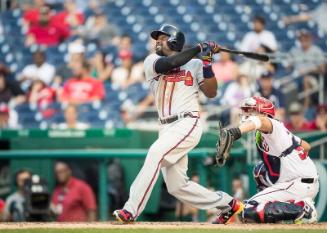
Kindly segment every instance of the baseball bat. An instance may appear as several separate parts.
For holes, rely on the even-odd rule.
[[[220,51],[224,51],[225,52],[234,54],[243,55],[245,57],[250,58],[252,59],[266,62],[269,61],[269,56],[265,54],[250,52],[241,51],[229,49],[227,48],[222,48],[224,47],[220,48]]]

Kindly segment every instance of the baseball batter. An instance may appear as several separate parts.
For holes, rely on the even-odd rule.
[[[256,143],[259,155],[262,161],[254,168],[254,176],[260,191],[246,202],[245,209],[242,214],[243,220],[247,221],[250,220],[261,223],[273,223],[285,220],[289,220],[298,223],[312,223],[317,221],[317,214],[314,206],[313,201],[317,194],[319,189],[318,175],[315,165],[308,155],[311,146],[305,141],[291,133],[283,124],[274,118],[275,112],[275,107],[271,101],[262,97],[252,97],[247,99],[241,104],[242,116],[242,122],[239,127],[223,130],[223,136],[220,140],[220,154],[225,150],[229,151],[230,147],[224,148],[226,139],[232,142],[241,137],[241,135],[252,131],[256,131]]]
[[[154,96],[160,123],[159,138],[151,145],[142,168],[131,186],[129,198],[123,209],[114,211],[113,215],[121,222],[125,223],[134,222],[144,209],[161,170],[169,192],[181,201],[200,209],[206,209],[217,208],[221,210],[216,223],[226,223],[230,217],[242,211],[244,205],[226,193],[219,191],[211,191],[194,182],[190,181],[187,174],[188,159],[187,155],[198,143],[201,137],[202,129],[199,112],[198,96],[200,90],[208,97],[215,97],[217,88],[217,83],[210,65],[211,55],[219,52],[219,46],[213,42],[201,43],[194,47],[182,51],[185,40],[184,35],[179,29],[174,26],[165,24],[159,30],[151,32],[151,37],[156,40],[156,54],[149,55],[144,62],[146,79],[150,84],[151,91]],[[193,59],[199,53],[204,54],[205,66],[200,59]],[[225,218],[221,218],[223,212]]]

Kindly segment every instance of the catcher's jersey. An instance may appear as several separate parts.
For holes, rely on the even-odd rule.
[[[201,60],[197,59],[193,59],[182,66],[172,70],[165,74],[159,74],[155,72],[154,67],[156,60],[161,57],[156,54],[151,54],[144,60],[144,66],[146,79],[150,84],[151,91],[154,97],[159,117],[164,118],[168,116],[175,115],[183,112],[192,111],[199,111],[198,94],[199,90],[199,86],[204,79],[203,76],[203,69]]]
[[[261,154],[263,161],[272,175],[274,175],[272,171],[277,168],[272,167],[275,165],[280,166],[277,170],[280,174],[274,174],[279,176],[278,182],[283,182],[292,180],[298,178],[315,178],[318,176],[316,168],[312,160],[304,152],[302,147],[298,146],[289,154],[282,156],[282,153],[286,150],[291,147],[293,143],[300,146],[301,139],[293,134],[285,127],[283,123],[278,121],[274,119],[269,119],[272,123],[273,129],[272,133],[268,134],[261,133],[261,141],[260,145]]]

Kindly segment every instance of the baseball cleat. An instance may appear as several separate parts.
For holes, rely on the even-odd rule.
[[[314,203],[313,201],[309,199],[306,199],[302,201],[304,202],[303,210],[302,214],[296,219],[294,221],[295,224],[313,224],[318,222],[318,218],[316,209],[315,208]]]
[[[217,217],[215,221],[211,223],[216,224],[226,224],[230,223],[231,219],[233,219],[233,218],[244,210],[244,205],[241,201],[234,199],[233,201],[233,205],[231,209],[227,211],[223,211],[217,215]]]
[[[125,224],[134,222],[134,219],[131,213],[126,210],[122,209],[118,210],[115,210],[113,213],[113,215],[116,219],[118,221]]]

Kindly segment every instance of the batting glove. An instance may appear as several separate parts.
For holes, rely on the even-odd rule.
[[[209,42],[204,42],[197,44],[200,46],[201,50],[202,53],[207,51],[208,50],[212,52],[213,53],[219,53],[220,49],[220,47],[216,42],[212,41],[207,41]]]
[[[204,66],[208,66],[211,65],[211,64],[213,60],[213,56],[212,58],[213,54],[212,51],[208,50],[200,54],[200,57],[202,61]]]

